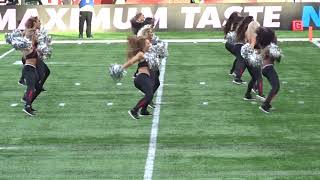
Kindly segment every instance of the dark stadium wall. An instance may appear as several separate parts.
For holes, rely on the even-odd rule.
[[[313,26],[315,30],[320,28],[320,8],[318,3],[276,3],[258,4],[214,4],[210,5],[206,4],[198,5],[191,4],[165,5],[96,5],[93,20],[93,31],[97,32],[110,31],[130,31],[130,25],[129,20],[139,11],[143,12],[146,17],[154,16],[157,19],[156,26],[159,31],[197,31],[220,30],[224,24],[226,19],[233,11],[237,11],[247,15],[251,15],[262,25],[266,27],[271,27],[275,29],[280,29],[287,30],[291,29],[293,20],[303,20],[303,27]],[[79,11],[77,6],[0,6],[0,32],[6,32],[17,28],[24,29],[24,22],[31,16],[39,16],[44,26],[51,31],[78,31]]]

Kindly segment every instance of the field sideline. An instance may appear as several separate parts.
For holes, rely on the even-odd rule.
[[[320,54],[319,48],[310,42],[280,42],[286,58],[276,66],[281,82],[280,93],[273,104],[277,108],[271,115],[265,115],[258,110],[258,104],[252,104],[242,101],[245,87],[233,85],[227,73],[234,58],[224,49],[223,43],[181,43],[169,43],[169,56],[165,72],[159,125],[156,154],[153,172],[153,179],[219,179],[224,178],[249,179],[316,179],[320,177],[320,160],[318,156],[320,135],[318,131],[320,127],[318,110],[320,98],[317,94],[319,78],[313,74],[319,74],[318,68],[320,64],[317,60]],[[22,105],[19,101],[24,90],[16,84],[22,67],[12,64],[20,59],[20,54],[15,51],[0,59],[0,97],[1,101],[0,106],[1,113],[0,124],[0,179],[143,179],[153,118],[144,118],[139,121],[132,121],[126,112],[141,97],[133,86],[131,76],[136,68],[130,68],[126,77],[121,81],[121,85],[114,82],[108,77],[107,70],[108,65],[115,62],[124,62],[126,48],[124,43],[106,44],[83,44],[54,44],[54,55],[48,62],[52,72],[46,85],[47,93],[41,94],[35,105],[39,112],[36,118],[26,117],[21,111]],[[0,48],[0,55],[9,50],[9,48]],[[265,92],[269,87],[265,80]],[[244,79],[248,80],[247,72]]]

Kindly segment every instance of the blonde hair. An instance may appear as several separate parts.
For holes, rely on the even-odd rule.
[[[153,31],[153,27],[152,29],[151,25],[147,25],[143,26],[139,31],[138,30],[137,37],[142,37],[140,36],[147,37],[148,36],[148,32]]]
[[[249,23],[247,30],[245,33],[246,40],[250,43],[253,37],[254,38],[257,36],[256,31],[257,28],[261,26],[260,25],[257,21],[253,21]]]

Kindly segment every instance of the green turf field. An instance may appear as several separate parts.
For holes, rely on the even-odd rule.
[[[0,55],[1,55],[6,52],[12,48],[11,45],[7,44],[3,45],[0,45]]]
[[[319,109],[320,105],[319,84],[320,49],[309,42],[285,42],[280,44],[285,56],[282,63],[276,66],[281,82],[280,92],[273,105],[276,109],[268,116],[258,109],[258,105],[242,101],[246,87],[232,84],[228,73],[234,58],[225,50],[223,43],[170,43],[162,99],[156,156],[154,164],[153,180],[174,179],[320,179],[320,173],[320,120]],[[28,117],[22,112],[23,104],[19,101],[25,89],[17,84],[21,71],[21,65],[12,65],[22,57],[19,52],[13,52],[0,60],[0,145],[0,179],[143,179],[145,164],[148,150],[152,117],[142,118],[138,121],[131,119],[127,113],[141,96],[133,85],[132,75],[136,67],[130,68],[126,77],[121,81],[122,85],[118,85],[108,77],[107,68],[111,63],[120,63],[125,62],[126,44],[55,44],[52,58],[48,62],[52,73],[45,86],[48,92],[41,94],[34,104],[34,108],[38,110],[37,117]],[[264,81],[266,94],[270,86]],[[250,80],[246,71],[244,79]],[[12,103],[18,106],[11,107]]]

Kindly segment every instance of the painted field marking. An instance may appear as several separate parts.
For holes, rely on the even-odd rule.
[[[59,103],[60,108],[61,107],[64,107],[65,105],[65,103]]]
[[[154,162],[156,154],[156,148],[158,132],[158,128],[160,119],[160,107],[162,98],[163,90],[164,77],[166,65],[166,62],[167,58],[163,58],[162,61],[161,66],[159,79],[160,81],[160,85],[157,92],[156,101],[156,106],[153,113],[152,127],[151,130],[150,141],[149,145],[148,154],[145,166],[144,176],[144,180],[152,180],[154,164]],[[168,49],[168,44],[166,44],[166,45]]]
[[[9,106],[13,107],[16,107],[18,104],[19,103],[14,103]]]
[[[0,59],[4,58],[6,56],[15,50],[13,47],[12,49],[11,49],[0,56]]]

